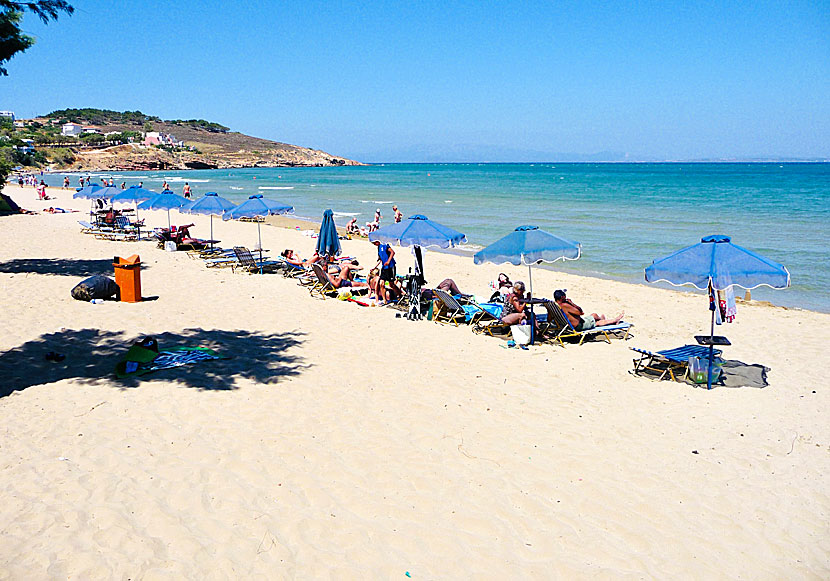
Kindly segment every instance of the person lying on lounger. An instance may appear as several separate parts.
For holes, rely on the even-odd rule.
[[[361,287],[367,287],[369,286],[367,282],[352,280],[354,267],[350,264],[346,263],[341,265],[339,273],[327,273],[328,278],[334,288]]]
[[[586,315],[582,309],[566,297],[566,290],[556,290],[554,293],[554,299],[577,331],[582,331],[589,330],[596,327],[614,325],[621,321],[624,313],[619,314],[617,317],[608,319],[605,315],[594,313]]]

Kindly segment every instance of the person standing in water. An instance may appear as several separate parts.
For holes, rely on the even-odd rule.
[[[183,188],[183,194],[184,198],[189,199],[191,198],[191,187],[190,187],[188,182],[186,182]]]
[[[394,217],[395,223],[399,223],[402,221],[403,215],[399,210],[395,204],[392,209],[393,209],[394,213]]]

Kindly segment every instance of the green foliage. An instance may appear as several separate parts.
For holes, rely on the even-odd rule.
[[[100,144],[104,142],[105,138],[103,135],[94,133],[90,133],[86,134],[82,134],[80,137],[80,142],[87,144]]]
[[[111,124],[131,124],[138,125],[150,121],[159,121],[159,117],[149,116],[137,110],[120,112],[111,110],[91,108],[83,108],[81,109],[66,109],[53,111],[44,117],[51,119],[59,119],[62,124],[69,122],[84,124],[102,125]]]
[[[227,133],[230,128],[214,122],[210,122],[203,119],[191,119],[189,120],[168,120],[165,122],[172,124],[191,127],[217,133]]]
[[[69,165],[75,161],[75,156],[71,149],[65,148],[54,148],[48,152],[48,156],[53,162],[62,166]]]
[[[152,132],[153,130],[153,124],[148,121],[144,123],[143,128],[145,132]]]
[[[8,72],[4,66],[14,55],[31,47],[35,42],[33,38],[23,33],[20,27],[24,10],[34,13],[45,23],[50,20],[56,20],[61,12],[71,15],[75,10],[66,0],[32,0],[24,1],[0,0],[0,76],[7,76]]]

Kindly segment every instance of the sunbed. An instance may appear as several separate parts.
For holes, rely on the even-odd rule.
[[[582,344],[586,337],[600,336],[610,343],[611,336],[622,336],[623,339],[627,339],[632,324],[622,321],[614,325],[600,326],[581,331],[576,329],[556,302],[552,301],[544,301],[548,316],[547,322],[541,330],[544,337],[564,347],[564,339],[578,339],[578,344]]]
[[[463,304],[457,299],[445,291],[440,289],[434,289],[432,292],[436,298],[433,309],[433,321],[440,323],[451,323],[458,327],[459,322],[469,323],[475,325],[482,321],[498,319],[498,316],[493,312],[492,308],[486,308],[490,305],[483,306],[471,301]]]
[[[319,295],[320,298],[333,297],[337,295],[338,290],[331,282],[322,265],[314,262],[311,266],[313,277],[309,285],[307,284],[309,291],[312,296]],[[368,292],[368,287],[340,287],[346,288],[353,294],[362,294]]]
[[[255,261],[249,249],[245,247],[234,247],[233,250],[239,264],[232,265],[233,272],[238,268],[250,273],[259,272],[273,272],[280,268],[284,264],[280,261],[271,261],[269,260]]]
[[[639,358],[633,360],[634,364],[634,373],[639,374],[644,371],[650,371],[657,374],[660,380],[668,377],[676,381],[685,379],[689,372],[688,361],[690,357],[697,357],[708,360],[709,354],[709,348],[701,345],[685,345],[681,347],[654,352],[632,347],[631,349],[640,354]],[[714,356],[718,358],[722,354],[722,350],[714,349]]]

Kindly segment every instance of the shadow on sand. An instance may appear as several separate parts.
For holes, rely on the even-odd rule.
[[[13,274],[28,273],[51,275],[86,277],[101,274],[113,277],[112,260],[108,259],[91,260],[87,259],[72,259],[30,258],[28,259],[15,259],[0,263],[0,272]],[[142,264],[142,270],[147,269],[146,265]]]
[[[229,359],[207,361],[159,371],[143,376],[117,380],[114,374],[115,365],[139,336],[128,336],[124,333],[97,329],[67,330],[43,335],[20,346],[0,354],[0,398],[31,386],[69,379],[92,383],[104,378],[113,380],[115,387],[137,387],[144,381],[160,380],[203,390],[231,390],[237,388],[236,380],[242,378],[261,383],[276,383],[284,378],[297,375],[307,368],[301,357],[287,351],[302,344],[302,335],[295,332],[281,333],[262,333],[240,330],[210,330],[191,328],[178,333],[166,333],[155,335],[161,349],[179,346],[212,348]],[[49,351],[66,355],[61,362],[46,360]]]

